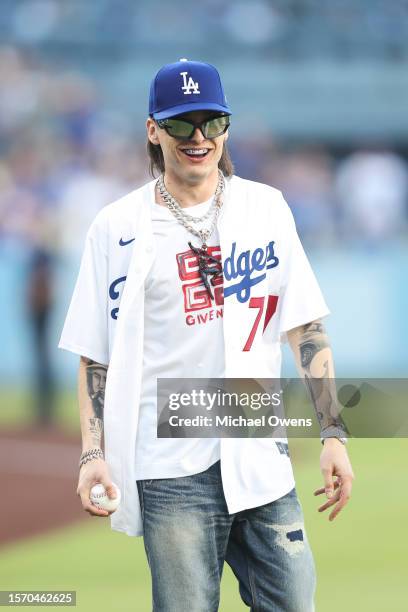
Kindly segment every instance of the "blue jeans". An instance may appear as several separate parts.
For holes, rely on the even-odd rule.
[[[153,612],[217,612],[219,604],[221,579],[224,561],[228,563],[238,580],[240,596],[252,612],[312,612],[316,579],[314,561],[303,524],[303,513],[295,488],[281,498],[261,506],[229,515],[222,486],[219,460],[205,471],[191,476],[137,481],[143,521],[144,545],[152,577]]]

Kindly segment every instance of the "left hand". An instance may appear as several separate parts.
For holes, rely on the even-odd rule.
[[[352,468],[347,452],[346,447],[336,438],[327,438],[324,442],[320,458],[320,466],[324,481],[324,487],[317,489],[314,493],[315,496],[326,493],[328,501],[318,508],[318,512],[323,512],[328,508],[336,504],[329,516],[331,522],[348,502],[351,496],[352,482],[354,478],[354,474]],[[334,476],[338,478],[334,482]]]

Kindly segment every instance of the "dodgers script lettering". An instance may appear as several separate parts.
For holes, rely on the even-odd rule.
[[[279,259],[274,252],[274,241],[270,241],[265,248],[257,248],[252,252],[248,250],[242,252],[236,257],[236,242],[232,243],[231,255],[226,258],[224,262],[223,273],[225,281],[240,279],[237,283],[224,287],[224,299],[236,293],[237,299],[240,303],[244,303],[249,300],[251,287],[263,281],[266,276],[266,270],[276,267],[279,263]],[[253,275],[257,272],[261,272],[261,274]]]

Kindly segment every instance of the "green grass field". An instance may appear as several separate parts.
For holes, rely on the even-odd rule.
[[[299,496],[304,510],[307,532],[313,548],[318,575],[317,612],[355,612],[365,610],[372,612],[402,612],[406,610],[408,565],[408,530],[406,524],[408,513],[408,495],[406,484],[408,441],[404,439],[350,440],[349,451],[356,477],[351,502],[332,524],[328,521],[326,513],[320,515],[316,509],[322,502],[313,495],[313,490],[321,485],[319,465],[320,443],[316,440],[290,440]],[[6,547],[0,551],[0,589],[42,590],[46,589],[77,590],[77,609],[85,611],[93,610],[126,612],[151,610],[150,597],[150,576],[141,538],[131,538],[110,530],[110,522],[85,516],[83,523]],[[225,565],[222,586],[220,612],[238,612],[249,609],[240,601],[237,583],[229,567]],[[66,408],[64,423],[75,428],[75,417],[70,414],[75,405],[73,397],[61,396],[59,410]],[[12,412],[10,408],[0,416],[0,423],[26,417],[23,409]],[[9,395],[8,403],[15,403]]]

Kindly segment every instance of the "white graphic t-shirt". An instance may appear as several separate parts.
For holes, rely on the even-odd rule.
[[[201,246],[201,242],[182,225],[167,207],[156,203],[152,200],[152,220],[153,232],[156,243],[156,258],[145,281],[144,338],[142,387],[136,448],[136,479],[180,477],[203,471],[220,458],[220,447],[218,438],[157,438],[157,378],[224,378],[224,346],[222,322],[222,275],[210,285],[214,299],[204,290],[198,270],[196,256],[189,246],[188,241],[195,247]],[[209,254],[220,260],[219,236],[216,228],[207,242]],[[212,200],[184,209],[188,214],[198,218],[204,215],[210,207]],[[204,222],[203,227],[208,227],[212,217]]]

